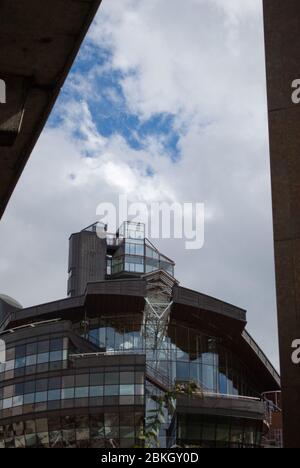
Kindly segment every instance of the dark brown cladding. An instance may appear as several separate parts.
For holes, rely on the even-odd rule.
[[[77,297],[65,299],[20,310],[15,310],[11,314],[8,322],[5,328],[11,328],[25,325],[32,322],[62,318],[68,320],[84,320],[86,307],[88,307],[90,318],[94,313],[97,317],[100,313],[118,314],[120,310],[132,314],[139,313],[141,314],[144,308],[146,291],[146,284],[144,280],[138,280],[127,279],[125,280],[114,280],[88,284],[85,295]]]
[[[264,420],[265,414],[265,409],[263,401],[255,401],[252,399],[237,399],[229,397],[222,399],[218,396],[214,395],[209,395],[201,401],[201,407],[197,398],[198,397],[188,398],[185,396],[181,396],[177,398],[177,414],[192,414],[210,415],[232,417],[251,419]]]
[[[84,294],[88,282],[99,281],[104,281],[106,277],[106,252],[107,250],[106,239],[101,239],[93,232],[84,231],[72,235],[70,239],[69,250],[69,265],[68,296],[75,297]]]
[[[300,366],[292,363],[292,342],[296,339],[300,339],[300,181],[300,105],[292,103],[293,81],[300,78],[300,0],[264,0],[264,10],[268,96],[270,144],[275,252],[277,295],[282,383],[284,418],[284,443],[286,448],[300,448]]]

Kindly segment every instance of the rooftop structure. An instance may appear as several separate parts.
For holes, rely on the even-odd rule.
[[[170,259],[161,253],[145,236],[145,225],[141,223],[135,223],[125,221],[115,234],[108,234],[106,226],[96,223],[86,228],[79,233],[73,234],[70,239],[69,272],[68,295],[72,297],[84,293],[88,282],[129,277],[136,277],[159,270],[165,271],[174,277],[175,263]]]

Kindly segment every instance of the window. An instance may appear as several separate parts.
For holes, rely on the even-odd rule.
[[[37,359],[38,364],[40,364],[47,363],[49,360],[49,353],[41,353],[43,354],[38,354],[38,361]]]
[[[119,373],[117,372],[113,373],[106,373],[105,376],[105,383],[106,385],[110,384],[110,385],[114,384],[118,384],[119,382]]]
[[[36,383],[36,391],[39,392],[47,390],[48,383],[49,382],[45,379],[41,380],[37,380]]]
[[[29,404],[31,405],[32,404],[35,402],[35,393],[29,393],[25,395],[24,396],[24,405]]]
[[[48,340],[46,341],[42,341],[38,342],[38,354],[42,354],[48,352],[49,352],[49,342]]]
[[[61,398],[64,399],[73,399],[75,395],[75,389],[73,388],[63,388],[61,394]]]
[[[49,390],[48,393],[48,401],[51,401],[60,400],[61,396],[61,391],[57,389],[58,390]]]
[[[120,385],[120,395],[134,395],[135,393],[135,389],[134,385]]]
[[[63,352],[61,351],[54,351],[50,352],[50,360],[51,362],[60,361],[63,359]]]
[[[75,398],[85,398],[89,396],[89,387],[77,387],[79,388],[75,388]]]
[[[119,393],[119,386],[117,385],[106,385],[104,388],[104,392],[105,396],[117,396]]]
[[[37,392],[35,395],[35,402],[38,403],[47,401],[47,393],[46,391],[44,392]]]
[[[13,399],[12,406],[15,407],[22,406],[23,404],[23,397],[24,396],[21,395],[13,397]]]
[[[16,358],[15,363],[15,368],[22,368],[26,366],[26,360],[25,356],[21,357]]]
[[[90,389],[90,397],[102,397],[104,392],[104,390],[103,386],[91,386]]]

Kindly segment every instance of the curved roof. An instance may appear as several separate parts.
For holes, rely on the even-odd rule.
[[[3,294],[0,294],[0,301],[2,300],[4,302],[12,306],[13,307],[20,309],[24,308],[23,307],[18,301],[11,297]]]

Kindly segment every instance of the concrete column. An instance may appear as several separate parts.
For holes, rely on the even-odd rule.
[[[292,344],[295,340],[300,339],[300,105],[293,102],[292,95],[295,90],[292,86],[296,79],[300,79],[300,0],[264,0],[265,36],[268,92],[270,147],[274,227],[275,255],[280,348],[283,400],[284,443],[286,448],[300,448],[300,365],[292,361]]]

